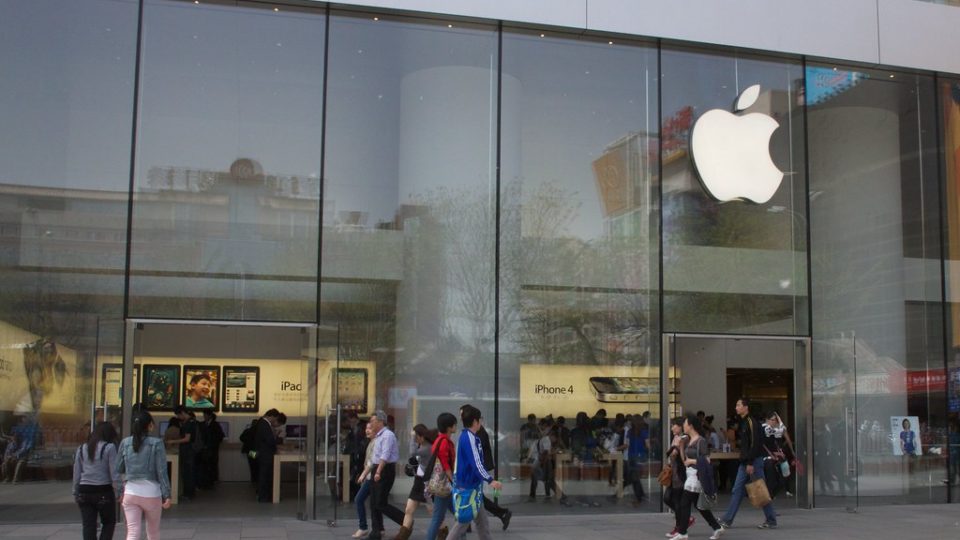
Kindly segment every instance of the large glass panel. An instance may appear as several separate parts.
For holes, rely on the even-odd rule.
[[[511,493],[529,502],[527,512],[570,512],[569,507],[590,512],[644,509],[659,512],[658,484],[650,478],[658,473],[660,424],[657,173],[658,158],[657,81],[656,49],[646,44],[512,30],[504,35],[501,138],[500,289],[500,424],[504,437],[497,462],[501,475],[517,481]],[[555,482],[558,488],[547,506],[541,503]]]
[[[935,384],[944,387],[947,393],[948,478],[951,502],[960,502],[960,79],[945,79],[940,82],[938,97],[942,114],[945,182],[945,203],[946,215],[943,220],[946,228],[945,235],[946,240],[944,257],[946,278],[946,296],[949,308],[948,317],[948,350],[946,371]]]
[[[932,77],[828,65],[812,65],[807,68],[805,101],[808,108],[812,280],[814,334],[813,366],[817,505],[842,504],[849,506],[888,503],[945,502],[947,420],[944,384],[935,382],[944,369],[940,255],[940,215],[934,87]]]
[[[144,6],[139,129],[133,215],[130,302],[131,315],[218,319],[315,320],[323,89],[324,14],[322,10],[241,2],[188,2],[172,0],[148,0]]]
[[[101,319],[122,317],[127,205],[138,2],[123,0],[77,2],[45,1],[4,2],[0,23],[0,279],[0,435],[7,460],[2,472],[13,483],[0,486],[0,520],[24,521],[49,520],[51,516],[77,515],[70,482],[74,449],[90,432],[95,381],[100,380],[94,368]],[[102,332],[100,350],[119,350],[122,332]]]
[[[662,53],[662,172],[664,328],[670,331],[803,335],[808,332],[805,182],[802,108],[798,106],[797,87],[803,76],[799,62],[667,48]],[[760,85],[759,97],[736,116],[729,115],[742,92],[755,85]],[[689,144],[695,124],[704,144],[694,156]],[[743,178],[750,173],[747,183],[727,193],[724,185]],[[773,130],[768,143],[762,134],[764,123]],[[761,136],[748,136],[759,120]],[[725,160],[716,163],[709,158],[719,156]],[[707,112],[720,109],[701,122]],[[711,193],[727,201],[719,202]]]
[[[359,452],[362,427],[355,416],[365,418],[380,408],[388,413],[400,443],[401,462],[406,462],[412,450],[412,429],[419,423],[435,428],[439,412],[456,412],[468,401],[482,410],[491,441],[495,441],[494,384],[495,144],[497,100],[497,34],[493,27],[342,13],[331,18],[322,252],[321,315],[324,326],[340,327],[336,354],[343,372],[338,377],[340,404],[346,407],[342,442]],[[413,481],[400,471],[392,490],[396,501],[404,501]],[[358,453],[350,478],[356,478],[364,455]]]

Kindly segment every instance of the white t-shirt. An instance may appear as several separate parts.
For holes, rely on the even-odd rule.
[[[157,498],[162,496],[161,488],[159,483],[151,480],[143,479],[138,480],[130,480],[125,483],[124,492],[125,495],[133,495],[146,498]]]

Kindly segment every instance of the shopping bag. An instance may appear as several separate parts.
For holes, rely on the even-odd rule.
[[[763,478],[757,478],[746,484],[746,491],[752,505],[757,508],[761,508],[767,505],[771,502],[771,498],[765,482]]]

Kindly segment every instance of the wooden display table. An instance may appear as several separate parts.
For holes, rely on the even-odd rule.
[[[616,486],[616,498],[623,498],[623,487],[624,457],[622,452],[611,452],[601,455],[600,462],[610,462],[611,466],[615,468]],[[568,452],[558,452],[555,456],[555,481],[561,493],[566,494],[564,487],[565,476],[564,471],[567,463],[572,463],[573,456]],[[580,468],[583,466],[581,461]]]
[[[277,505],[280,500],[280,475],[282,463],[306,463],[306,459],[302,452],[294,451],[280,451],[274,455],[273,468],[272,502]],[[350,498],[350,455],[345,454],[341,456],[341,501],[348,502]],[[317,462],[319,467],[323,466],[324,460],[323,456],[317,456]],[[327,484],[327,478],[322,478],[323,484]],[[322,477],[319,470],[317,479]],[[333,459],[329,463],[336,463]]]

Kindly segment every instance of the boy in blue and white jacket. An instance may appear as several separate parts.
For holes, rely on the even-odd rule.
[[[474,519],[479,540],[486,540],[491,539],[487,518],[482,506],[482,483],[487,482],[493,489],[502,489],[502,484],[493,478],[484,466],[482,443],[476,434],[480,427],[481,412],[473,406],[465,405],[461,410],[461,420],[464,427],[461,433],[457,447],[457,453],[454,480],[456,487],[460,489],[476,489],[480,500]],[[457,539],[461,538],[470,524],[457,522],[449,533],[448,538]]]

